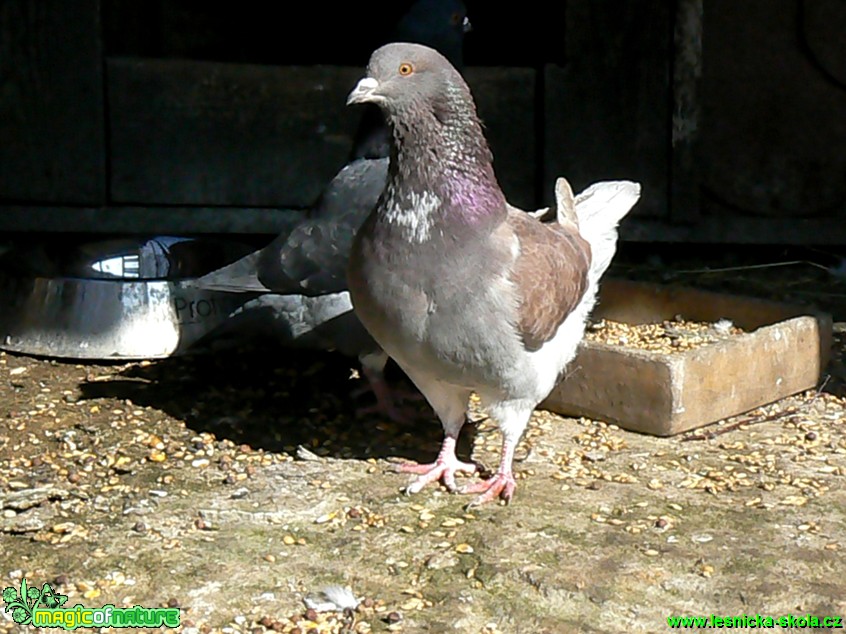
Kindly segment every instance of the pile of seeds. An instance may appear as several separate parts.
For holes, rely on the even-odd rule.
[[[672,320],[666,320],[661,323],[629,324],[604,319],[591,324],[586,331],[586,340],[618,346],[661,353],[671,353],[693,349],[718,342],[745,332],[728,320],[723,319],[713,323],[690,321],[679,316]]]

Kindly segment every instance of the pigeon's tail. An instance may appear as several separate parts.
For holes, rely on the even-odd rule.
[[[579,232],[591,244],[592,260],[589,275],[590,284],[595,290],[599,280],[608,267],[615,253],[618,235],[617,228],[620,221],[632,208],[640,196],[640,184],[629,181],[608,181],[593,184],[575,197],[574,206]],[[556,183],[557,193],[560,183]]]

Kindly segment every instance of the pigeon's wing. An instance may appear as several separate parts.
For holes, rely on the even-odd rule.
[[[248,255],[229,265],[188,283],[192,286],[218,291],[316,295],[346,290],[345,272],[354,235],[376,203],[384,186],[387,175],[388,159],[369,160],[361,159],[344,167],[328,185],[318,202],[308,215],[294,223],[264,248]]]
[[[309,219],[301,223],[282,240],[275,241],[263,250],[259,258],[257,276],[262,285],[278,293],[301,293],[307,295],[318,295],[346,290],[346,270],[350,252],[355,234],[377,202],[386,182],[389,159],[360,159],[344,167],[327,187],[312,211]]]
[[[347,259],[340,253],[345,250],[348,254],[355,230],[340,221],[305,219],[261,249],[248,255],[233,263],[194,280],[186,281],[186,285],[211,290],[236,293],[252,293],[303,294],[306,288],[333,287],[343,283],[343,269]]]
[[[346,268],[357,225],[343,218],[338,220],[317,220],[304,222],[291,233],[284,242],[274,243],[263,249],[259,256],[257,278],[263,286],[275,293],[284,294],[322,295],[346,290]]]
[[[256,251],[226,266],[211,272],[199,278],[185,281],[183,285],[187,286],[219,291],[238,293],[248,293],[252,292],[265,293],[270,290],[259,281],[257,274],[258,263],[261,251]]]
[[[376,159],[357,159],[344,166],[328,184],[308,215],[312,219],[344,219],[346,222],[360,226],[375,205],[386,184],[389,164],[389,158],[380,158]]]
[[[517,325],[525,346],[529,350],[536,350],[553,337],[564,320],[577,306],[587,290],[590,264],[590,246],[577,232],[570,228],[556,223],[544,224],[524,213],[511,211],[508,216],[508,224],[519,242],[519,249],[512,274],[512,279],[520,298]]]

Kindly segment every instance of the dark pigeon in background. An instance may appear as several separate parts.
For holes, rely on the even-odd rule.
[[[428,483],[441,480],[449,490],[456,491],[455,472],[477,472],[476,465],[459,461],[454,450],[472,391],[476,393],[503,433],[501,465],[492,478],[465,486],[461,491],[481,494],[470,504],[511,498],[516,485],[512,470],[513,454],[534,408],[549,394],[581,342],[589,311],[593,308],[599,281],[616,250],[617,224],[639,198],[639,185],[626,181],[595,184],[576,198],[563,178],[556,183],[556,208],[529,215],[508,204],[495,178],[492,159],[469,89],[459,73],[435,50],[419,45],[395,42],[375,51],[365,76],[349,96],[348,103],[376,103],[386,115],[394,142],[386,190],[354,240],[348,274],[350,292],[357,315],[382,348],[395,360],[425,396],[442,422],[446,438],[434,464],[404,466],[400,470],[421,474],[406,490],[415,493]]]
[[[388,169],[389,133],[380,109],[374,106],[365,112],[358,128],[349,161],[327,186],[313,207],[304,213],[304,217],[262,249],[189,283],[209,290],[261,294],[244,304],[225,327],[224,331],[266,331],[283,344],[299,347],[335,350],[358,358],[376,398],[375,410],[396,420],[404,417],[383,377],[387,357],[354,316],[347,289],[345,272],[354,235],[376,203],[385,185]],[[460,0],[417,0],[399,22],[392,37],[397,39],[426,43],[439,49],[457,65],[461,66],[464,35],[470,29],[465,6]]]

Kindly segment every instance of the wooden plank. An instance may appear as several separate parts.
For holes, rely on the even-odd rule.
[[[259,208],[159,207],[35,207],[6,205],[0,207],[0,232],[46,232],[180,235],[199,234],[276,234],[289,224],[292,215],[300,216],[302,212],[298,210]]]
[[[703,191],[703,206],[710,201],[732,216],[805,217],[836,216],[841,225],[846,219],[846,111],[844,107],[844,85],[835,78],[839,68],[825,52],[843,55],[846,14],[842,3],[804,2],[798,7],[794,0],[745,0],[739,3],[724,0],[705,3],[701,92],[702,126],[700,133],[699,183]]]
[[[303,207],[309,205],[345,162],[358,114],[344,106],[345,96],[362,74],[362,69],[321,67],[277,67],[188,61],[120,58],[107,60],[110,121],[111,189],[113,202],[185,205],[218,205]]]
[[[643,187],[643,197],[632,213],[637,216],[667,216],[669,198],[668,169],[670,161],[670,63],[673,17],[672,4],[658,0],[636,0],[628,2],[609,0],[570,0],[567,5],[566,35],[567,64],[563,67],[548,65],[545,71],[545,189],[551,191],[556,177],[566,176],[577,191],[595,181],[621,178],[639,181]]]
[[[472,67],[465,70],[465,78],[473,94],[479,115],[483,121],[485,134],[494,156],[494,165],[497,178],[509,202],[521,208],[531,210],[554,203],[553,188],[540,192],[539,200],[536,190],[538,164],[535,119],[536,71],[526,68],[482,67]]]
[[[345,161],[352,145],[352,133],[359,118],[359,109],[344,107],[346,96],[365,69],[352,67],[276,67],[167,60],[110,59],[108,63],[112,161],[112,198],[119,203],[175,204],[304,207],[311,204]],[[474,90],[495,154],[504,189],[519,204],[532,204],[534,197],[534,127],[533,117],[534,73],[527,69],[478,69],[468,70],[468,80]]]
[[[690,223],[696,222],[700,214],[700,200],[697,173],[697,158],[699,131],[701,126],[700,81],[702,70],[703,0],[676,0],[674,15],[674,47],[672,63],[672,153],[670,167],[670,214],[673,220]]]
[[[13,205],[0,205],[0,232],[77,232],[143,234],[159,233],[176,234],[214,234],[239,233],[274,234],[284,228],[289,214],[301,214],[298,210],[273,208],[154,206],[76,207]],[[704,217],[695,225],[678,225],[654,219],[633,216],[624,219],[620,233],[621,240],[629,242],[681,242],[743,244],[792,244],[839,245],[846,244],[846,224],[830,218],[812,219],[787,219]]]
[[[105,201],[105,179],[102,50],[100,35],[100,4],[98,0],[3,0],[0,4],[0,131],[0,197],[13,200],[61,203],[99,204]]]
[[[661,242],[722,243],[730,244],[837,245],[846,244],[846,224],[834,217],[812,218],[760,218],[744,216],[703,216],[694,224],[673,224],[656,219],[633,216],[623,220],[620,232],[621,240],[636,242]]]
[[[743,327],[745,333],[698,348],[672,353],[660,353],[584,340],[565,377],[542,406],[564,414],[593,417],[633,430],[661,436],[669,436],[733,416],[816,386],[827,363],[831,344],[831,317],[825,314],[811,315],[805,308],[720,293],[618,280],[607,280],[603,285],[595,316],[625,323],[659,323],[678,314],[695,321],[712,322],[725,318]]]

